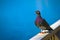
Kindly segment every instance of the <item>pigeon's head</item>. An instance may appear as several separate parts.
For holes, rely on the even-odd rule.
[[[38,10],[37,9],[36,13],[39,17],[40,15],[40,11]]]

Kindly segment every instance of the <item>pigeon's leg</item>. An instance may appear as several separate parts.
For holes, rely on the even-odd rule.
[[[39,29],[42,31],[40,33],[44,34],[46,32],[43,32],[43,28],[42,30],[39,26]]]
[[[49,30],[44,30],[41,32],[49,33]]]
[[[45,33],[49,33],[49,31],[47,30],[42,30],[41,28],[41,33],[44,34]]]

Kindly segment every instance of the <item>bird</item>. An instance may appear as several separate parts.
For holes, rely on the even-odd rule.
[[[35,25],[42,30],[48,30],[50,32],[53,30],[49,25],[45,19],[41,17],[41,14],[39,10],[36,11],[37,17],[35,21]]]

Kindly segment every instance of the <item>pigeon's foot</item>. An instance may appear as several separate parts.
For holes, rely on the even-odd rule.
[[[44,34],[48,32],[46,32],[41,32],[41,34]]]

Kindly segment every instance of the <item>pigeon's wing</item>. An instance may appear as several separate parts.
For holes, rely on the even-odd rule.
[[[47,30],[50,30],[51,29],[49,25],[45,19],[44,18],[42,24],[45,28],[46,27]]]
[[[49,25],[45,19],[43,19],[42,25],[46,27],[50,26]]]

